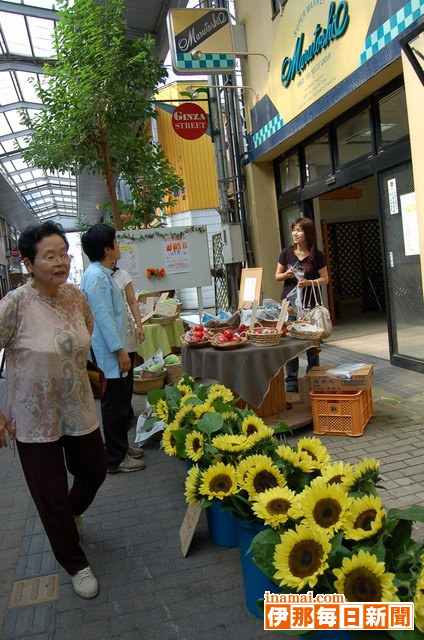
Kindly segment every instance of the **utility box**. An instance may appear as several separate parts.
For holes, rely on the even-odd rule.
[[[227,224],[223,224],[222,227],[221,232],[223,244],[223,259],[225,264],[243,262],[246,260],[243,236],[241,224],[237,223],[231,223]]]

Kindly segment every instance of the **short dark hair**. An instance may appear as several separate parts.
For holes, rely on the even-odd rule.
[[[114,228],[109,225],[102,223],[98,223],[89,228],[81,237],[82,246],[85,253],[91,262],[104,260],[105,256],[105,249],[109,248],[113,249],[116,232]]]
[[[52,221],[46,221],[41,224],[30,225],[23,230],[18,240],[18,247],[22,258],[28,258],[31,264],[33,264],[37,253],[37,244],[45,237],[56,235],[60,236],[63,240],[68,250],[69,244],[64,231],[63,226]]]

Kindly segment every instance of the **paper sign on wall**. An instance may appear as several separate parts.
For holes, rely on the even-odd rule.
[[[166,274],[177,273],[191,272],[191,260],[189,244],[187,236],[184,234],[174,236],[170,235],[164,237],[164,266]]]
[[[403,235],[404,239],[405,255],[420,255],[419,234],[418,218],[417,214],[415,192],[412,193],[406,194],[400,196],[402,217]]]
[[[202,511],[202,508],[197,504],[195,505],[190,505],[187,510],[182,524],[180,528],[179,534],[181,546],[182,553],[184,557],[186,556],[189,548],[196,528]]]
[[[390,214],[397,214],[399,211],[398,206],[397,187],[395,178],[388,180],[387,185],[388,183],[388,190],[389,206]]]
[[[127,271],[132,277],[136,277],[140,276],[140,273],[135,242],[135,241],[125,237],[121,236],[117,236],[117,240],[121,253],[121,257],[118,262],[118,267],[123,270]]]

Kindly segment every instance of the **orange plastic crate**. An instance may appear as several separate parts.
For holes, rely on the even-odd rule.
[[[346,393],[326,393],[310,392],[313,421],[315,434],[359,436],[363,434],[365,428],[373,413],[372,388],[367,390],[344,392]]]

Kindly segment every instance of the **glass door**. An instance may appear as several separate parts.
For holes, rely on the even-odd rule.
[[[380,173],[378,177],[382,220],[389,312],[389,331],[391,346],[391,363],[399,366],[424,372],[424,305],[417,216],[411,161]]]

